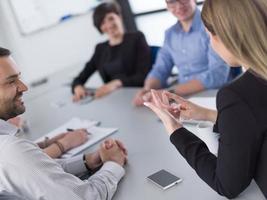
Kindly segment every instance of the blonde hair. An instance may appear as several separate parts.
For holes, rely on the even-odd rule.
[[[213,35],[217,35],[221,40],[225,46],[236,58],[245,63],[254,71],[259,75],[266,79],[267,79],[267,0],[205,0],[202,11],[202,19],[206,27]]]

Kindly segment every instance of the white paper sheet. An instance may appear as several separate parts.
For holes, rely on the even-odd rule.
[[[70,150],[71,151],[66,152],[62,157],[62,158],[66,158],[71,157],[77,154],[83,150],[91,146],[99,141],[104,138],[114,133],[119,129],[115,128],[104,128],[93,126],[88,128],[87,127],[87,131],[91,134],[88,141],[82,145]]]
[[[91,146],[99,141],[104,138],[114,133],[119,129],[115,128],[105,128],[97,127],[95,126],[99,124],[99,121],[86,120],[82,120],[78,118],[73,118],[61,126],[52,131],[40,138],[35,141],[36,143],[44,140],[45,136],[51,138],[61,133],[65,132],[68,128],[72,129],[76,129],[85,128],[91,135],[89,136],[89,140],[85,143],[77,147],[72,149],[65,153],[62,157],[65,158],[71,157],[77,154],[83,150]]]
[[[72,118],[61,126],[52,131],[38,139],[34,142],[38,142],[42,141],[47,137],[51,138],[58,135],[59,134],[67,131],[67,129],[79,129],[83,128],[86,129],[92,126],[94,126],[100,123],[99,121],[87,120],[83,120],[79,118]]]

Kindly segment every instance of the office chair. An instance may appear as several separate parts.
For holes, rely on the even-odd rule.
[[[152,66],[154,64],[156,60],[157,54],[160,48],[159,46],[150,46],[151,56],[151,60]]]
[[[243,72],[242,69],[241,65],[240,67],[231,67],[230,70],[229,76],[228,80],[230,81],[234,80],[240,76]]]

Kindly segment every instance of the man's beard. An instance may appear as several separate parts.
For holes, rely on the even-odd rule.
[[[25,108],[24,105],[18,106],[15,104],[13,104],[12,108],[10,110],[7,114],[8,115],[8,119],[13,118],[24,113],[25,112]]]
[[[19,115],[24,113],[25,111],[25,106],[19,102],[19,106],[17,102],[18,100],[18,99],[22,97],[22,93],[20,93],[14,98],[13,99],[12,104],[9,104],[8,109],[6,111],[5,115],[7,119],[5,120],[12,118],[13,118]]]

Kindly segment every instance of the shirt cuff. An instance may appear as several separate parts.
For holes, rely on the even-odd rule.
[[[163,76],[162,78],[162,75],[158,73],[152,71],[147,75],[146,79],[150,79],[150,78],[159,80],[162,88],[166,88],[168,86],[167,83],[167,77],[165,80]]]
[[[104,163],[104,164],[99,171],[108,171],[112,173],[116,178],[118,180],[120,180],[125,174],[125,169],[120,165],[115,162],[111,161],[108,161]]]
[[[83,159],[83,155],[79,155],[71,158],[65,159],[66,160],[65,167],[64,167],[66,172],[76,175],[77,175],[87,172],[87,170],[84,164]]]

